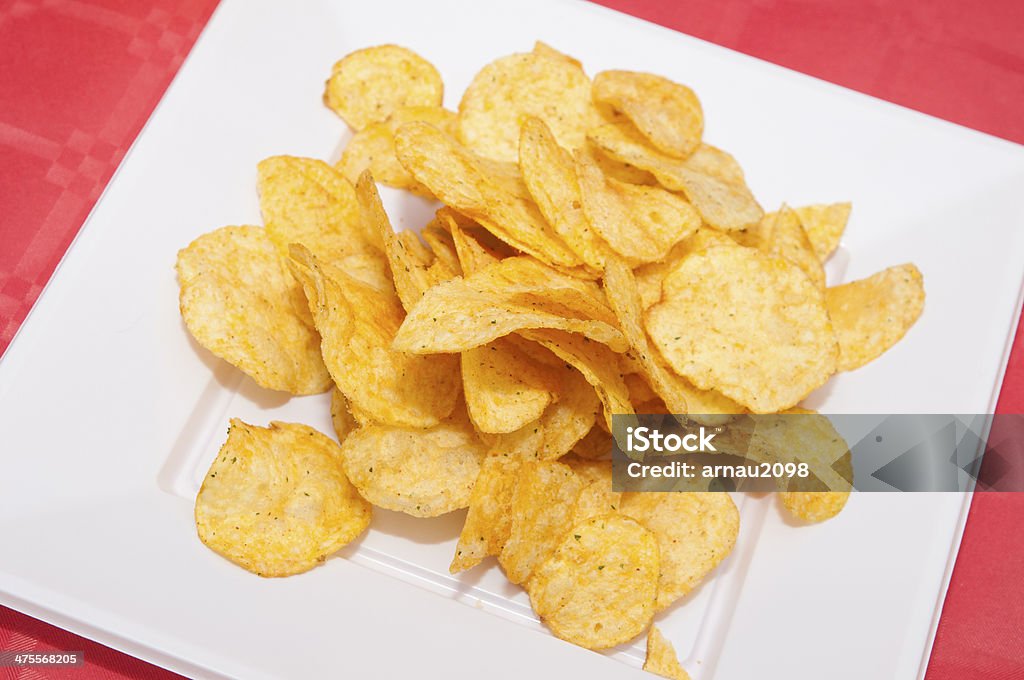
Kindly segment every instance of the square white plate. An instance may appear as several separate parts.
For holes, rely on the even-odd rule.
[[[842,248],[829,264],[831,281],[856,279],[889,265],[913,260],[924,273],[929,302],[920,323],[890,353],[862,370],[841,376],[810,401],[831,412],[985,412],[994,406],[1024,280],[1024,153],[1020,147],[851,92],[592,5],[566,2],[303,2],[226,0],[221,6],[0,364],[0,601],[187,675],[246,677],[554,677],[630,677],[643,659],[642,642],[600,656],[558,641],[537,624],[521,591],[508,585],[494,566],[452,579],[446,571],[463,513],[425,521],[380,511],[366,537],[312,573],[265,581],[226,562],[198,543],[192,523],[192,497],[232,415],[256,422],[297,419],[330,432],[326,396],[286,400],[267,393],[193,343],[178,318],[175,252],[201,233],[226,224],[260,223],[254,179],[257,160],[280,152],[335,160],[347,134],[341,121],[319,103],[323,81],[336,58],[358,47],[389,41],[410,46],[434,62],[445,78],[451,108],[476,70],[491,59],[545,41],[582,59],[590,73],[613,67],[656,71],[691,85],[704,101],[708,140],[736,154],[764,206],[850,199],[856,208]],[[923,670],[959,536],[967,497],[955,494],[859,494],[836,520],[805,529],[789,526],[770,499],[744,499],[739,547],[706,585],[657,620],[695,678],[794,677],[917,677]],[[387,205],[397,228],[422,226],[431,206],[390,192]]]

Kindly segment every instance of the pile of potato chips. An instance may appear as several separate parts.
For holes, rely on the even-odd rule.
[[[608,70],[589,79],[578,61],[539,42],[533,51],[496,59],[477,74],[454,112],[442,108],[443,84],[437,69],[409,49],[387,44],[354,52],[334,65],[323,99],[355,132],[338,163],[287,156],[269,157],[257,166],[263,226],[228,226],[201,236],[178,255],[181,313],[195,340],[266,388],[298,395],[332,391],[331,409],[338,442],[303,425],[274,422],[265,429],[236,420],[196,499],[199,537],[212,549],[259,575],[283,576],[311,568],[368,528],[372,505],[424,518],[469,508],[450,570],[458,573],[494,555],[510,580],[525,587],[536,612],[557,636],[595,650],[625,643],[649,628],[653,617],[697,586],[732,549],[740,526],[737,508],[725,493],[618,493],[611,490],[611,415],[670,412],[718,426],[737,413],[786,413],[838,371],[852,370],[876,358],[902,337],[924,309],[922,279],[914,265],[895,266],[858,282],[827,288],[822,264],[838,245],[851,209],[847,203],[762,211],[733,156],[704,142],[702,105],[690,88],[652,74]],[[420,231],[393,232],[374,180],[440,201],[435,218]],[[846,493],[802,491],[781,494],[785,509],[810,522],[829,518],[842,510]],[[648,641],[648,668],[671,677],[686,677],[668,642],[654,629]]]

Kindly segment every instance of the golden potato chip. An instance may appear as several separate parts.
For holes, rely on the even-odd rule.
[[[425,429],[375,424],[361,427],[349,435],[341,447],[345,472],[362,496],[377,506],[419,517],[433,517],[468,506],[472,490],[486,452],[485,446],[476,435],[464,411],[460,409],[445,421]]]
[[[692,170],[718,179],[728,184],[746,185],[744,170],[731,154],[709,144],[701,144],[686,160],[686,166]]]
[[[350,409],[348,402],[343,393],[336,387],[332,388],[331,403],[331,414],[333,427],[339,442],[344,442],[345,438],[356,428],[358,424]]]
[[[205,477],[195,502],[195,522],[200,539],[211,549],[253,573],[266,577],[287,576],[308,570],[360,535],[370,523],[372,508],[356,491],[343,472],[338,444],[326,436],[304,425],[274,422],[264,429],[232,418],[226,440]]]
[[[590,341],[586,337],[557,330],[528,330],[522,332],[523,337],[538,342],[564,361],[577,369],[594,388],[604,408],[605,423],[611,431],[613,414],[628,415],[635,414],[629,398],[629,393],[615,355],[606,345]]]
[[[648,633],[646,652],[646,656],[643,666],[643,670],[673,680],[690,680],[690,676],[680,664],[673,646],[662,634],[656,626],[652,626]]]
[[[431,222],[424,227],[421,233],[424,240],[435,257],[435,265],[451,275],[451,277],[462,275],[463,273],[458,257],[453,236],[450,230],[440,217],[441,213],[451,213],[450,209],[442,208]]]
[[[804,521],[815,523],[824,521],[837,515],[844,508],[849,496],[849,492],[835,491],[812,491],[810,492],[783,492],[779,494],[783,505],[792,515]]]
[[[332,382],[320,354],[320,338],[309,319],[302,292],[284,266],[265,230],[254,226],[231,226],[200,236],[178,254],[176,266],[180,289],[180,311],[187,328],[197,342],[217,356],[243,371],[262,387],[297,394],[315,394],[327,390]]]
[[[827,289],[825,295],[825,303],[839,342],[838,370],[847,371],[861,367],[884,353],[903,337],[920,316],[924,308],[925,296],[922,274],[912,263],[892,267],[860,280]]]
[[[528,117],[523,124],[519,145],[520,168],[529,191],[544,216],[561,239],[577,254],[584,264],[599,272],[610,249],[606,241],[593,229],[583,209],[583,201],[572,155],[557,144],[553,134],[544,122],[538,118]]]
[[[323,98],[326,105],[334,111],[352,128],[358,131],[373,123],[386,120],[399,109],[406,107],[440,107],[443,99],[443,83],[440,75],[434,66],[413,51],[396,45],[389,44],[366,48],[352,52],[335,64],[330,77],[326,82]]]
[[[523,584],[538,566],[553,552],[572,525],[574,505],[582,484],[567,465],[552,461],[530,461],[522,464],[518,473],[519,478],[512,495],[509,511],[511,518],[510,533],[497,559],[512,583]]]
[[[400,162],[412,175],[444,203],[475,220],[504,242],[548,264],[570,267],[580,265],[580,260],[559,238],[532,200],[520,195],[517,178],[493,174],[495,165],[484,162],[433,126],[419,121],[402,125],[395,136],[395,147]]]
[[[518,330],[529,328],[557,328],[579,333],[615,349],[626,349],[625,341],[616,326],[614,315],[606,306],[599,288],[588,282],[562,274],[528,258],[517,257],[503,260],[463,279],[454,279],[431,288],[409,313],[395,337],[393,348],[400,351],[419,353],[456,352],[479,346]]]
[[[837,365],[838,349],[822,296],[801,270],[787,261],[738,246],[718,246],[687,256],[663,282],[663,300],[646,312],[647,331],[673,371],[689,379],[699,389],[715,389],[756,413],[774,413],[794,405],[830,378]]]
[[[367,414],[377,422],[415,427],[428,427],[436,424],[451,413],[457,401],[461,386],[457,356],[418,356],[392,350],[391,345],[404,316],[401,304],[393,292],[386,293],[362,284],[345,273],[322,264],[301,245],[293,245],[289,261],[294,275],[303,285],[315,323],[322,337],[321,349],[331,377],[356,411]]]
[[[744,182],[733,181],[709,173],[713,167],[708,163],[710,155],[698,157],[698,161],[680,160],[661,153],[647,145],[637,132],[623,125],[605,124],[588,131],[588,138],[605,153],[616,159],[652,173],[664,188],[682,192],[708,225],[723,230],[743,229],[757,224],[763,215],[763,211]],[[719,164],[725,152],[716,150]]]
[[[381,253],[373,251],[365,251],[342,256],[340,259],[327,260],[333,268],[343,271],[353,279],[382,293],[392,296],[395,294],[394,285],[386,257]],[[308,304],[306,304],[306,312],[309,313]]]
[[[412,231],[405,231],[400,234],[395,233],[384,209],[371,174],[367,170],[360,178],[355,188],[362,221],[378,233],[389,265],[395,289],[403,307],[410,310],[429,288],[450,277],[447,271],[430,268],[432,262],[426,258],[431,256]]]
[[[502,259],[500,255],[487,247],[451,218],[447,217],[450,221],[451,236],[452,236],[460,266],[465,275],[468,276]]]
[[[622,492],[613,491],[612,478],[612,464],[610,460],[587,460],[569,456],[562,460],[570,465],[576,475],[584,485],[577,497],[574,508],[573,525],[578,524],[589,518],[616,512],[621,508]]]
[[[356,133],[346,147],[336,167],[353,185],[364,171],[370,170],[377,181],[389,186],[407,190],[427,198],[434,198],[429,190],[414,179],[398,160],[395,150],[394,139],[395,132],[403,124],[414,121],[429,123],[449,135],[455,135],[455,113],[442,108],[417,106],[398,109],[385,121],[371,124]]]
[[[588,140],[580,152],[597,165],[606,177],[630,184],[654,186],[658,184],[657,178],[649,172],[620,161],[609,156]]]
[[[578,68],[583,68],[580,61],[568,55],[563,53],[549,45],[539,40],[535,42],[532,52],[541,56],[564,60]]]
[[[463,389],[470,418],[478,430],[489,433],[506,433],[514,431],[540,418],[552,400],[552,393],[542,370],[530,359],[504,338],[499,338],[491,343],[467,350],[461,354]]]
[[[700,101],[691,89],[661,76],[637,72],[613,70],[599,73],[594,78],[592,96],[596,102],[607,104],[624,113],[641,133],[659,150],[671,156],[685,158],[695,151],[700,144],[703,131],[703,114]]]
[[[515,431],[499,435],[490,442],[491,452],[506,454],[524,459],[554,460],[568,453],[593,427],[600,404],[596,392],[579,372],[563,363],[545,368],[548,379],[554,386],[554,399],[537,420],[525,424]],[[534,344],[538,352],[546,351]],[[537,354],[527,353],[533,358]]]
[[[819,289],[825,290],[825,273],[818,256],[801,224],[796,212],[784,204],[778,211],[766,214],[757,227],[734,233],[737,241],[743,245],[761,250],[767,254],[781,257],[798,266]]]
[[[652,533],[630,518],[613,514],[588,519],[569,530],[552,555],[536,569],[526,587],[534,610],[557,637],[589,649],[604,649],[626,642],[639,634],[649,626],[653,617],[659,569],[658,542]]]
[[[583,145],[587,126],[593,121],[590,81],[578,64],[566,58],[534,53],[523,53],[503,57],[487,65],[476,75],[464,94],[459,106],[458,135],[461,142],[480,155],[498,160],[513,162],[518,161],[518,149],[521,123],[529,116],[539,117],[549,126],[560,146],[573,149]]]
[[[729,494],[722,492],[659,492],[645,491],[622,494],[621,513],[634,519],[654,533],[658,542],[660,558],[660,572],[656,607],[660,612],[689,592],[732,551],[739,529],[739,513]]]
[[[483,460],[469,500],[469,508],[449,570],[453,574],[476,566],[487,556],[499,554],[507,541],[511,528],[512,517],[509,512],[513,494],[519,479],[518,474],[522,461],[515,457],[502,455],[490,455]]]
[[[591,460],[609,458],[613,445],[613,440],[610,433],[595,424],[588,434],[575,444],[573,448],[573,453],[582,458]]]
[[[669,253],[663,260],[642,265],[636,268],[634,272],[641,299],[642,308],[646,310],[661,300],[663,280],[678,264],[683,258],[695,252],[719,245],[733,245],[733,240],[723,233],[707,227],[701,227],[684,240],[675,245]]]
[[[326,163],[315,159],[287,156],[273,156],[258,163],[258,186],[261,210],[268,234],[286,258],[290,244],[300,243],[312,251],[317,257],[331,262],[344,255],[370,249],[381,250],[382,246],[377,235],[361,223],[353,187],[343,176]]]
[[[829,204],[818,204],[799,207],[793,209],[796,213],[820,261],[824,262],[837,248],[847,224],[852,208],[852,204],[848,202]]]
[[[630,401],[635,404],[643,403],[658,398],[652,387],[645,371],[635,372],[627,372],[625,365],[622,369],[629,394]]]
[[[583,153],[576,153],[576,167],[583,209],[587,220],[600,237],[617,253],[634,263],[652,262],[663,259],[674,245],[694,232],[701,224],[701,217],[691,205],[679,197],[656,186],[633,185],[605,177],[598,166]]]

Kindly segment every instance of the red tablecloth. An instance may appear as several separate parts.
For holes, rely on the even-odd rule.
[[[0,261],[0,351],[5,349],[108,180],[170,81],[216,4],[215,0],[0,0]],[[718,0],[708,3],[697,0],[599,0],[603,4],[740,51],[1011,140],[1024,143],[1024,4],[1014,0],[836,0]],[[1024,678],[1024,535],[1024,494],[979,494],[975,499],[945,605],[928,672],[928,680]],[[87,666],[64,673],[81,678],[171,678],[175,675],[0,606],[0,650],[86,650]],[[1019,333],[999,405],[1002,412],[1024,412],[1024,333]],[[61,674],[42,668],[30,670],[0,669],[0,679],[57,677]]]

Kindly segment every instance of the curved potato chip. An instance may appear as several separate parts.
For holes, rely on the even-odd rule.
[[[703,114],[700,101],[691,89],[661,76],[638,72],[612,70],[599,73],[594,78],[592,94],[595,101],[607,104],[622,112],[651,143],[661,151],[675,157],[684,158],[694,152],[700,143],[703,132]]]
[[[389,266],[397,295],[406,310],[410,310],[429,288],[447,278],[447,271],[431,268],[430,253],[419,241],[414,232],[405,231],[398,235],[394,232],[382,204],[371,174],[367,170],[359,179],[356,188],[356,194],[362,220],[379,235]]]
[[[243,371],[262,387],[297,394],[322,393],[330,387],[330,377],[320,355],[320,339],[304,307],[302,291],[285,268],[265,230],[254,226],[229,226],[199,237],[178,253],[176,266],[180,289],[180,311],[187,328],[197,342],[217,356]]]
[[[507,541],[511,528],[512,517],[509,512],[514,491],[518,482],[518,472],[522,461],[513,456],[489,455],[483,460],[470,497],[467,515],[456,546],[456,552],[448,570],[453,574],[476,566],[487,556],[499,554]]]
[[[741,245],[758,249],[767,254],[784,258],[799,267],[818,289],[825,290],[825,273],[820,260],[798,218],[797,213],[784,204],[778,211],[766,214],[757,227],[738,232],[733,232],[736,239]]]
[[[555,460],[569,452],[593,427],[599,405],[597,394],[578,371],[563,363],[547,368],[549,378],[558,385],[554,391],[554,400],[537,420],[525,424],[515,431],[499,435],[491,440],[491,451],[510,455],[525,459]]]
[[[587,519],[616,512],[621,508],[622,492],[613,491],[612,466],[611,460],[587,460],[570,456],[563,460],[568,463],[583,484],[575,502],[573,520],[574,526]]]
[[[528,195],[524,186],[520,192],[521,180],[506,174],[495,174],[495,164],[484,162],[433,126],[419,121],[402,125],[395,136],[395,147],[400,162],[410,173],[441,201],[478,222],[502,241],[549,264],[570,267],[580,265],[580,260],[558,237]]]
[[[821,522],[836,516],[844,508],[849,496],[849,492],[833,491],[810,492],[783,492],[779,494],[783,505],[792,515],[804,521],[814,523]]]
[[[469,276],[486,267],[503,259],[500,254],[490,249],[469,233],[449,215],[444,218],[450,220],[449,224],[456,252],[460,266],[465,275]]]
[[[319,258],[332,262],[344,255],[369,249],[380,250],[382,246],[377,235],[361,224],[353,186],[339,173],[327,163],[316,159],[288,156],[273,156],[258,163],[258,187],[261,210],[268,234],[286,258],[290,244],[300,243],[309,249]]]
[[[660,612],[689,592],[730,553],[739,531],[739,513],[730,496],[723,492],[645,492],[623,493],[621,513],[634,519],[655,534],[660,552],[660,571],[656,608]]]
[[[595,390],[604,408],[604,419],[610,431],[612,427],[612,418],[613,414],[626,415],[634,415],[634,410],[629,398],[629,393],[615,355],[609,348],[603,344],[592,342],[585,337],[557,330],[528,330],[520,332],[522,336],[539,343],[579,371]]]
[[[581,146],[585,139],[585,130],[593,121],[590,81],[579,66],[568,59],[533,53],[524,53],[502,57],[484,67],[475,77],[465,92],[459,106],[458,135],[461,142],[482,156],[509,162],[517,162],[521,122],[528,116],[539,117],[549,126],[560,146],[571,149]]]
[[[689,674],[683,669],[678,660],[674,648],[670,642],[664,638],[657,626],[652,626],[648,633],[646,652],[646,656],[643,666],[643,670],[673,680],[690,680]]]
[[[595,424],[588,434],[575,444],[573,448],[573,453],[582,458],[590,460],[601,459],[606,459],[610,457],[613,445],[613,438],[606,430]]]
[[[574,506],[582,484],[567,465],[552,461],[532,461],[523,463],[518,472],[518,480],[512,495],[509,511],[511,518],[510,531],[498,559],[509,580],[517,584],[524,583],[538,566],[552,553],[572,525]]]
[[[757,224],[763,216],[763,211],[744,182],[737,181],[730,166],[729,175],[709,174],[721,166],[726,153],[715,149],[715,163],[711,164],[710,154],[700,156],[695,160],[681,160],[665,155],[646,145],[639,133],[623,125],[605,124],[588,131],[588,138],[598,147],[613,158],[652,173],[664,188],[682,192],[708,225],[723,230],[743,229]]]
[[[461,354],[463,389],[470,418],[478,430],[489,433],[506,433],[514,431],[540,418],[553,399],[542,371],[526,356],[504,338],[498,338],[492,343],[467,350]]]
[[[678,264],[685,257],[695,252],[719,245],[733,245],[733,240],[725,234],[707,227],[701,227],[684,240],[675,245],[669,253],[663,260],[642,265],[634,270],[637,286],[640,293],[642,308],[646,310],[661,300],[662,294],[662,283],[664,279]]]
[[[650,625],[653,616],[659,569],[658,543],[654,535],[634,520],[620,515],[609,514],[585,520],[571,529],[551,556],[537,568],[526,587],[534,610],[557,637],[589,649],[603,649],[623,643],[635,637]]]
[[[346,474],[362,495],[374,505],[418,517],[433,517],[468,506],[472,490],[486,452],[484,445],[476,435],[464,412],[460,410],[444,422],[425,429],[373,424],[362,427],[350,434],[342,446],[343,463]]]
[[[330,78],[325,82],[324,103],[338,114],[349,126],[358,131],[373,123],[383,121],[401,108],[413,106],[440,107],[443,99],[443,82],[437,69],[418,54],[401,46],[387,44],[354,51],[334,64]]]
[[[355,134],[346,147],[336,167],[350,183],[355,184],[362,173],[367,170],[371,171],[376,180],[388,186],[407,190],[427,198],[434,198],[429,190],[414,179],[398,160],[394,143],[395,132],[403,124],[414,121],[429,123],[449,135],[455,135],[455,113],[442,108],[417,106],[397,109],[386,121],[371,124]]]
[[[370,523],[372,508],[356,491],[343,473],[339,446],[326,436],[304,425],[274,422],[264,429],[232,418],[226,440],[204,479],[195,503],[195,522],[200,539],[211,549],[253,573],[268,577],[293,575],[310,569],[361,534]]]
[[[687,257],[663,282],[663,300],[646,312],[647,331],[673,370],[692,381],[699,389],[715,389],[756,413],[774,413],[794,405],[831,376],[837,366],[838,348],[822,295],[798,268],[784,260],[738,246],[718,246]]]
[[[837,248],[847,224],[852,208],[852,204],[848,202],[829,204],[818,204],[799,207],[793,209],[796,213],[820,261],[824,262]]]
[[[294,275],[302,284],[317,327],[322,337],[321,349],[331,377],[352,405],[354,411],[367,414],[378,422],[416,427],[428,427],[436,424],[451,413],[459,396],[461,381],[459,377],[457,356],[416,356],[392,350],[391,344],[404,316],[401,305],[394,292],[386,293],[362,284],[343,272],[320,265],[312,254],[300,245],[293,245],[289,261]]]
[[[583,68],[580,61],[568,55],[563,53],[549,45],[539,40],[535,42],[532,52],[541,56],[564,60],[578,68]]]
[[[576,168],[583,208],[587,220],[598,234],[613,250],[633,263],[653,262],[663,259],[676,244],[697,230],[701,223],[700,215],[691,205],[679,197],[659,187],[635,185],[605,177],[598,166],[583,153],[576,153]]]
[[[396,334],[393,346],[396,350],[420,354],[462,351],[485,344],[515,331],[530,328],[557,328],[579,333],[617,349],[625,349],[626,345],[611,311],[603,302],[600,289],[588,282],[561,274],[529,258],[518,257],[503,260],[463,279],[454,279],[431,288],[410,312]]]
[[[913,325],[923,312],[925,299],[922,274],[912,263],[887,268],[867,278],[827,289],[825,293],[825,303],[839,342],[839,355],[838,370],[847,371],[861,367],[881,355],[899,341]]]
[[[608,253],[609,246],[593,229],[583,209],[583,200],[573,158],[566,150],[559,146],[550,130],[541,119],[530,117],[523,123],[519,145],[519,159],[524,181],[542,213],[558,235],[579,257],[589,267],[600,270]]]
[[[339,442],[344,442],[345,438],[359,425],[351,412],[348,402],[343,393],[337,387],[333,387],[331,397],[331,410],[332,424]]]

